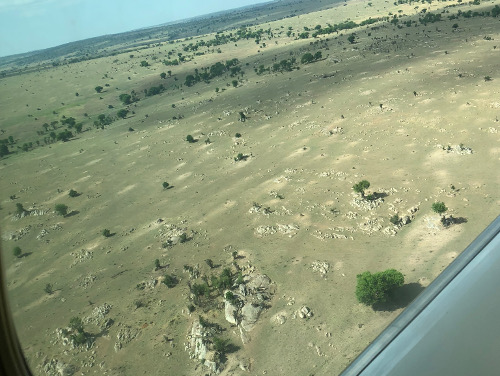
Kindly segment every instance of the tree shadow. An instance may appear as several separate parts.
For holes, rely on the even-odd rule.
[[[74,210],[72,211],[63,217],[67,218],[71,217],[80,213],[79,211]]]
[[[409,283],[402,286],[393,292],[393,293],[386,302],[378,303],[374,304],[372,308],[376,311],[393,311],[397,309],[404,308],[410,304],[425,288],[424,286],[417,282]]]
[[[168,190],[172,189],[176,186],[170,185],[165,189]]]
[[[468,222],[467,218],[463,217],[456,217],[458,218],[453,218],[453,222],[454,224],[458,224],[467,223]]]
[[[31,255],[33,253],[31,252],[26,252],[22,254],[18,257],[20,258],[27,257]]]
[[[226,347],[226,353],[229,354],[239,351],[241,347],[236,345],[232,343],[228,343]]]
[[[388,194],[384,192],[378,193],[380,192],[373,192],[373,195],[375,199],[384,198],[388,196]]]

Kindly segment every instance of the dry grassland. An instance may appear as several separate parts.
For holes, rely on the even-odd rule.
[[[36,374],[55,374],[56,367],[76,370],[75,374],[130,375],[203,375],[210,371],[185,350],[193,323],[200,316],[225,328],[220,336],[233,344],[221,375],[328,375],[337,374],[499,214],[499,183],[500,47],[499,18],[488,17],[448,20],[398,29],[388,21],[302,41],[285,35],[290,25],[295,33],[317,26],[401,13],[416,21],[422,8],[434,13],[455,2],[403,5],[374,0],[372,7],[359,0],[323,11],[260,25],[276,34],[273,39],[243,40],[208,49],[218,49],[175,67],[161,64],[170,50],[192,56],[182,50],[182,41],[125,54],[71,64],[0,80],[2,128],[22,143],[34,140],[41,124],[71,116],[84,123],[84,132],[67,142],[57,142],[7,156],[0,163],[2,249],[12,310],[27,358]],[[229,267],[236,274],[233,251],[243,275],[266,274],[273,283],[265,307],[243,345],[239,329],[225,320],[222,296],[213,299],[218,303],[189,313],[189,284]],[[374,310],[357,302],[354,294],[357,273],[395,268],[404,273],[407,287],[386,310]],[[176,89],[193,70],[237,57],[245,73],[234,88],[228,75]],[[84,319],[85,329],[96,338],[90,350],[64,345],[55,332],[76,315]],[[123,106],[117,97],[134,89],[141,99],[127,107],[134,112],[100,130],[91,126],[98,114],[114,114]],[[253,69],[295,56],[301,69],[290,72],[256,74]],[[467,218],[467,222],[443,228],[430,206],[434,201],[444,201],[453,217]],[[363,178],[371,182],[370,190],[383,197],[367,209],[351,187]],[[321,51],[324,59],[310,64],[299,64],[303,53]],[[168,88],[162,94],[144,98],[143,89],[162,83]],[[484,2],[479,6],[466,5],[449,11],[490,10],[495,2]],[[411,223],[397,228],[388,221],[393,214],[411,217]],[[164,248],[165,241],[185,231],[191,240]],[[19,202],[28,210],[44,214],[15,218],[15,206]],[[63,218],[52,211],[56,203],[67,203],[72,214]],[[166,272],[180,280],[173,289],[160,283]],[[201,278],[191,279],[183,265],[198,266]],[[444,148],[462,144],[473,154],[460,154]],[[297,313],[303,305],[312,309],[312,317],[301,319]],[[30,253],[18,259],[11,254],[14,245]],[[346,40],[352,31],[358,36],[355,45]],[[100,234],[105,227],[115,234],[107,239]],[[161,81],[159,74],[170,70],[173,76]],[[213,35],[194,38],[186,43],[212,39]],[[53,285],[53,294],[43,292],[48,282]],[[210,270],[206,258],[221,266]],[[238,121],[240,110],[248,116],[245,122]],[[100,95],[93,88],[108,83]],[[82,194],[68,198],[70,188]],[[186,143],[188,133],[198,142]],[[238,152],[247,158],[235,162]],[[155,258],[163,267],[155,271]],[[164,180],[173,187],[164,191]],[[146,59],[151,67],[139,66]]]

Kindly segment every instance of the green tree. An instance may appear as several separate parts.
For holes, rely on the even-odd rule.
[[[77,317],[72,317],[70,320],[69,326],[71,330],[81,333],[84,331],[83,322],[81,318]]]
[[[117,112],[117,116],[120,118],[124,119],[127,115],[129,111],[126,109],[121,109]]]
[[[68,212],[68,206],[64,204],[56,204],[55,207],[55,212],[60,215],[62,216],[66,216]]]
[[[119,99],[123,104],[127,105],[131,103],[132,99],[131,95],[124,93],[119,95]]]
[[[372,274],[369,270],[357,275],[356,297],[359,302],[367,305],[371,305],[387,301],[387,300],[396,288],[402,286],[404,283],[404,277],[402,273],[394,269],[389,269],[385,271]]]
[[[144,60],[140,62],[140,66],[143,67],[148,67],[149,65],[150,64],[146,61]]]
[[[101,93],[103,89],[103,87],[101,86],[97,86],[96,85],[95,90],[97,93]]]
[[[53,293],[53,288],[52,284],[48,283],[47,283],[44,289],[45,292],[50,295]]]
[[[58,133],[56,137],[57,140],[60,141],[67,142],[70,138],[74,137],[73,136],[72,132],[66,129],[66,130],[63,131]]]
[[[26,211],[21,203],[16,203],[16,213],[20,215],[26,212]]]
[[[169,183],[167,182],[163,182],[162,185],[164,189],[167,189],[169,187]]]
[[[349,43],[354,44],[355,42],[356,37],[354,33],[350,35],[347,39],[349,42]]]
[[[2,157],[8,155],[10,153],[9,150],[8,146],[4,144],[1,144],[0,147],[0,157]]]
[[[69,192],[69,197],[75,197],[79,196],[78,192],[72,189]]]
[[[194,143],[195,141],[192,135],[187,135],[186,137],[186,141],[188,141],[190,143]]]
[[[160,263],[159,259],[155,259],[154,263],[155,267],[156,270],[160,268]]]
[[[178,282],[176,277],[175,277],[171,275],[166,274],[164,277],[163,281],[162,281],[168,288],[172,288],[176,286]]]
[[[232,86],[236,88],[238,85],[238,81],[236,80],[232,80]]]
[[[363,180],[359,182],[352,187],[355,192],[357,193],[361,193],[362,197],[364,197],[364,191],[370,187],[370,183],[366,180]]]
[[[108,237],[112,236],[111,235],[111,233],[109,229],[105,229],[102,231],[102,235],[107,238]]]
[[[312,62],[314,60],[314,56],[310,53],[305,53],[301,58],[301,62],[302,64],[306,64]]]
[[[240,161],[244,159],[244,155],[242,153],[238,153],[236,157],[233,159],[236,161]]]
[[[436,202],[432,204],[432,210],[437,213],[440,214],[441,214],[447,211],[447,207],[445,206],[444,202]]]
[[[82,131],[83,124],[82,123],[78,123],[75,125],[75,129],[77,133],[81,133]]]
[[[166,73],[162,72],[160,75],[161,80],[162,79],[165,79],[166,77]]]
[[[18,258],[20,258],[22,254],[22,251],[20,247],[19,246],[15,246],[17,247],[14,247],[13,251],[13,255]]]

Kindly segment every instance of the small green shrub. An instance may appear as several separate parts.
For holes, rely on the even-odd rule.
[[[397,225],[398,225],[401,219],[399,218],[398,214],[394,214],[396,215],[391,216],[390,221],[392,224]]]
[[[69,192],[69,197],[77,197],[79,195],[78,192],[72,189]]]
[[[186,233],[182,233],[179,238],[179,242],[182,243],[184,243],[188,241],[188,237]]]
[[[188,141],[190,143],[196,142],[195,141],[192,135],[187,135],[186,137],[186,141]]]
[[[53,288],[52,284],[48,283],[47,283],[44,289],[45,292],[50,295],[53,293]]]
[[[167,182],[163,182],[162,185],[164,189],[167,189],[169,187],[169,183]]]
[[[111,235],[111,233],[109,229],[105,229],[102,231],[102,235],[107,238],[108,237],[112,236]]]
[[[240,133],[236,133],[235,136],[236,138],[240,138],[241,136],[241,134]]]

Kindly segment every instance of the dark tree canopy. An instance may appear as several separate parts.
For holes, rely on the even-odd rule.
[[[62,216],[66,216],[68,212],[68,206],[64,204],[56,204],[55,207],[55,212]]]
[[[129,111],[126,109],[121,109],[117,112],[117,116],[120,118],[124,119],[127,115]]]
[[[444,202],[436,202],[432,204],[432,210],[437,213],[440,214],[441,214],[447,211],[447,207],[445,206]]]
[[[356,296],[359,302],[367,305],[371,305],[387,301],[387,300],[393,291],[404,284],[404,277],[402,273],[394,269],[389,269],[385,271],[372,274],[368,270],[357,276]]]
[[[97,93],[101,93],[101,92],[103,89],[103,87],[101,86],[97,86],[96,85],[95,90]]]
[[[361,193],[363,197],[364,195],[364,191],[370,187],[370,185],[369,181],[365,180],[363,180],[359,182],[352,187],[353,189],[356,193]]]

